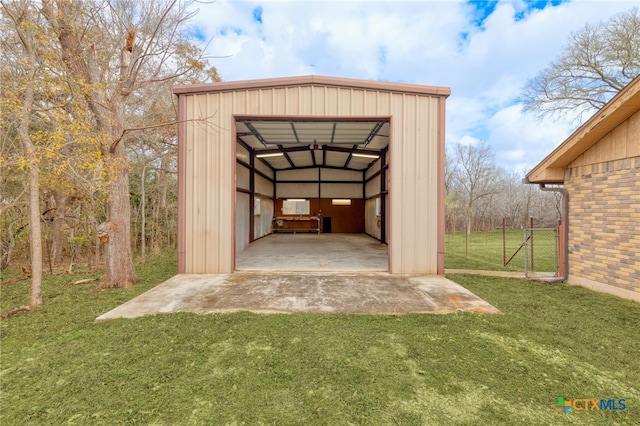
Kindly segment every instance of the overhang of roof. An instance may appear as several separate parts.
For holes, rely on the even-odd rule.
[[[176,95],[215,92],[236,91],[305,86],[317,86],[338,87],[371,90],[432,96],[448,97],[452,91],[447,87],[431,86],[375,81],[310,75],[304,76],[236,81],[174,86],[173,90]]]
[[[595,114],[526,175],[525,182],[533,184],[544,183],[554,183],[559,184],[564,182],[564,172],[568,165],[640,109],[640,75],[632,81]]]

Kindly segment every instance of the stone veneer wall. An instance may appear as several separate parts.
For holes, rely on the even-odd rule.
[[[640,296],[640,157],[629,158],[570,168],[565,171],[565,186],[569,193],[569,276],[583,279],[633,292],[636,296]]]

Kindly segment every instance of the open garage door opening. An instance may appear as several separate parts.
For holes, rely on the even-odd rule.
[[[236,270],[355,271],[388,271],[388,185],[390,122],[388,117],[359,118],[355,120],[332,119],[236,117],[236,204],[235,209],[236,239]]]

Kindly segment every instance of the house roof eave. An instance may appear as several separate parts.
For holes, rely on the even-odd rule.
[[[638,76],[615,96],[604,106],[555,149],[526,175],[529,183],[544,183],[545,176],[558,174],[557,170],[546,172],[555,169],[563,170],[574,160],[594,145],[607,134],[635,113],[640,110],[640,76]]]

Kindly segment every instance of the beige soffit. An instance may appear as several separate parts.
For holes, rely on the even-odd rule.
[[[632,115],[640,110],[640,76],[638,76],[624,88],[603,107],[527,174],[525,181],[529,183],[564,183],[564,170],[569,164]]]
[[[401,93],[448,97],[452,91],[448,87],[430,86],[352,79],[311,75],[307,76],[290,77],[226,82],[175,86],[173,90],[176,95],[214,92],[252,90],[284,87],[317,85],[332,87],[342,87]]]

